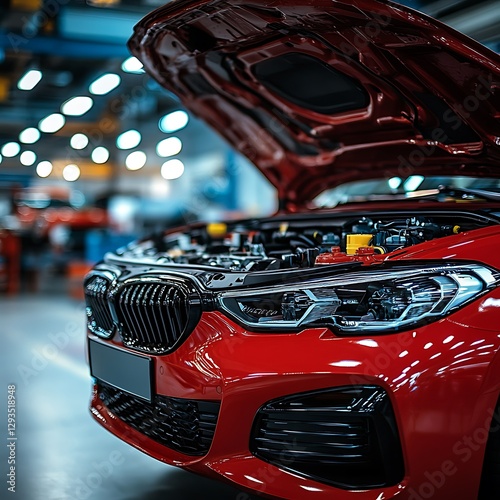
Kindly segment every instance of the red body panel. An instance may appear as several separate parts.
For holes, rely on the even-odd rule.
[[[300,498],[357,498],[378,499],[395,497],[405,499],[424,498],[432,490],[435,499],[476,498],[485,447],[492,415],[500,393],[500,331],[497,320],[500,301],[500,290],[496,289],[446,318],[418,329],[391,335],[340,337],[325,328],[307,329],[297,334],[250,333],[218,312],[205,312],[195,330],[177,350],[169,355],[155,357],[155,381],[158,394],[182,398],[217,400],[222,402],[216,433],[209,453],[201,459],[185,456],[155,442],[127,426],[107,411],[95,393],[92,402],[92,414],[103,426],[130,444],[164,462],[185,467],[202,474],[218,474],[241,487],[258,491],[266,495],[293,500]],[[353,384],[375,384],[387,389],[394,407],[402,443],[405,463],[405,479],[398,486],[377,490],[347,491],[297,476],[253,457],[249,450],[250,433],[255,414],[264,403],[278,397],[305,391]],[[500,267],[500,254],[493,249],[500,243],[500,229],[495,227],[445,238],[413,247],[411,257],[440,259],[457,249],[455,259],[479,257],[490,266]]]

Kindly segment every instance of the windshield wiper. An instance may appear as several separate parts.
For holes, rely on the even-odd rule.
[[[382,194],[360,195],[356,196],[350,195],[347,198],[324,204],[318,208],[332,207],[342,205],[354,203],[379,202],[412,200],[430,198],[443,203],[451,198],[467,201],[473,201],[479,199],[486,201],[500,201],[500,193],[497,192],[479,189],[459,188],[442,185],[436,188],[422,190],[403,193],[390,193]]]
[[[500,193],[496,192],[479,189],[461,188],[445,186],[439,186],[439,188],[405,193],[404,197],[410,199],[430,197],[435,197],[440,202],[439,197],[451,197],[464,200],[470,200],[479,198],[490,201],[500,201]]]

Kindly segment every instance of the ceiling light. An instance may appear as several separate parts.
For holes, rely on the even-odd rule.
[[[124,132],[117,137],[116,143],[117,147],[124,150],[128,149],[132,149],[138,146],[141,141],[142,137],[140,133],[136,130],[131,130]]]
[[[69,182],[73,182],[77,180],[80,176],[80,169],[77,165],[73,164],[70,164],[65,166],[63,170],[63,174],[62,174],[64,179]]]
[[[53,113],[40,121],[38,125],[40,131],[46,133],[54,133],[60,130],[64,125],[66,120],[64,116],[58,113]]]
[[[424,177],[420,175],[413,175],[409,177],[408,177],[404,183],[403,187],[406,192],[410,192],[414,191],[421,185],[424,180]]]
[[[96,148],[92,151],[91,157],[94,162],[94,163],[101,164],[105,163],[108,161],[110,154],[107,148],[101,146]]]
[[[402,179],[398,177],[393,177],[388,180],[388,184],[390,188],[394,190],[398,189],[402,182]]]
[[[89,140],[87,136],[86,135],[81,133],[77,133],[72,136],[70,140],[70,144],[73,149],[79,150],[83,149],[89,144]]]
[[[176,137],[170,137],[163,140],[158,143],[156,149],[158,156],[162,157],[166,157],[173,156],[177,154],[181,151],[182,147],[182,143],[180,139]]]
[[[120,84],[121,80],[120,76],[116,74],[112,73],[108,73],[103,75],[98,78],[89,86],[89,90],[92,94],[97,95],[103,95],[107,94],[116,88]]]
[[[24,130],[19,134],[19,138],[20,142],[27,144],[33,144],[37,142],[40,138],[41,135],[39,130],[37,128],[31,127]]]
[[[129,154],[126,159],[126,165],[127,169],[132,170],[137,170],[141,169],[145,165],[147,158],[146,154],[142,151],[136,151]]]
[[[88,112],[93,106],[93,101],[91,97],[85,96],[77,96],[68,100],[61,105],[61,112],[69,116],[81,116]]]
[[[21,90],[27,91],[31,90],[39,83],[42,78],[42,73],[38,70],[29,70],[21,77],[16,86]]]
[[[45,178],[49,176],[52,173],[53,167],[52,163],[48,161],[43,161],[38,164],[36,168],[36,172],[39,177]]]
[[[25,166],[30,166],[34,164],[37,158],[35,153],[32,151],[25,151],[21,154],[20,158],[20,162]]]
[[[136,57],[132,56],[127,59],[123,62],[121,67],[124,72],[130,73],[134,73],[138,74],[140,73],[144,73],[143,65]]]
[[[181,177],[184,172],[184,166],[183,162],[177,159],[172,159],[167,161],[162,165],[161,170],[161,174],[163,178],[169,180],[173,180]]]
[[[175,132],[184,128],[188,124],[189,120],[189,116],[186,112],[182,110],[178,110],[168,114],[159,120],[159,127],[161,131],[168,133]]]
[[[20,145],[16,142],[11,142],[7,143],[2,147],[1,152],[4,157],[14,157],[19,153],[21,149]]]

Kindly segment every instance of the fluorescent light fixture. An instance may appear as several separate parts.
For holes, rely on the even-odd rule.
[[[31,127],[24,130],[19,134],[19,141],[25,144],[33,144],[37,142],[40,138],[41,136],[40,132],[37,128]]]
[[[182,110],[178,110],[168,114],[159,120],[159,127],[161,131],[168,133],[175,132],[184,128],[188,124],[189,120],[189,116],[186,112]]]
[[[141,169],[145,165],[147,158],[146,154],[142,151],[134,151],[128,155],[125,162],[127,169],[132,170],[137,170]]]
[[[167,161],[162,165],[161,170],[161,174],[164,179],[169,180],[173,180],[178,178],[182,176],[184,172],[184,165],[182,161],[178,159],[172,159]]]
[[[69,182],[73,182],[77,180],[80,176],[80,169],[77,165],[73,164],[69,164],[64,167],[63,172],[62,174],[64,179]]]
[[[54,133],[60,130],[65,124],[66,120],[64,116],[58,113],[54,113],[42,119],[39,123],[38,127],[41,132],[48,133]]]
[[[85,134],[81,133],[76,133],[71,137],[70,142],[71,147],[76,150],[81,150],[85,148],[89,144],[89,140],[87,136]]]
[[[388,180],[388,184],[391,189],[395,190],[399,188],[402,182],[402,179],[398,177],[393,177]]]
[[[116,144],[118,148],[123,150],[132,149],[138,146],[141,141],[142,137],[140,133],[136,130],[128,130],[117,137]]]
[[[170,137],[163,140],[158,143],[156,149],[158,156],[162,157],[166,157],[173,156],[177,154],[181,151],[182,147],[182,143],[180,139],[176,137]]]
[[[110,156],[108,149],[102,146],[95,148],[92,152],[91,157],[94,162],[95,163],[99,164],[103,164],[107,162]]]
[[[86,96],[76,96],[68,100],[61,105],[61,112],[68,116],[81,116],[88,112],[92,108],[93,104],[93,98]]]
[[[8,143],[7,143],[2,147],[1,152],[3,156],[9,158],[14,157],[19,153],[21,149],[20,145],[16,142],[10,142]]]
[[[131,56],[123,62],[121,67],[124,72],[137,74],[144,73],[143,65],[136,57],[132,56]]]
[[[37,175],[42,178],[46,178],[47,177],[52,173],[53,167],[52,163],[49,161],[42,161],[37,165],[36,170]]]
[[[403,187],[406,192],[410,192],[414,191],[421,185],[424,180],[424,177],[420,175],[414,175],[409,177],[408,177],[404,183]]]
[[[112,73],[106,73],[98,78],[89,86],[89,90],[91,94],[98,95],[103,95],[107,94],[119,86],[121,79],[119,75]]]
[[[35,153],[32,151],[27,150],[23,152],[20,157],[20,161],[22,165],[26,166],[30,166],[34,164],[35,163],[37,158]]]
[[[21,77],[16,86],[21,90],[27,91],[31,90],[39,83],[42,78],[42,73],[38,70],[29,70]]]

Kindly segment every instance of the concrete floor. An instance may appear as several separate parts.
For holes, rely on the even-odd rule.
[[[45,294],[10,298],[0,295],[0,336],[2,340],[0,371],[2,385],[0,389],[0,422],[2,441],[0,445],[0,498],[17,498],[21,500],[205,500],[249,500],[255,498],[227,485],[163,464],[145,455],[117,439],[94,422],[87,410],[91,383],[84,352],[84,303],[64,296]],[[7,388],[9,384],[16,384],[17,417],[16,440],[16,496],[9,496],[5,479],[7,472]]]

